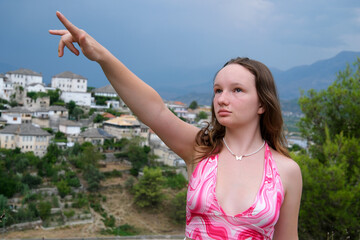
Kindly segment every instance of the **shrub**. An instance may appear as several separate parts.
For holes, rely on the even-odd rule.
[[[182,224],[185,222],[186,218],[186,202],[187,192],[188,191],[184,190],[180,192],[171,200],[169,213],[172,220],[174,220],[175,223]]]
[[[37,207],[38,212],[40,217],[41,217],[42,220],[45,220],[50,216],[51,212],[51,203],[47,201],[45,202],[40,202]]]
[[[125,225],[121,225],[111,231],[111,232],[113,235],[122,236],[126,236],[137,235],[139,232],[135,227],[128,224],[123,224]]]
[[[69,194],[71,190],[66,181],[62,180],[59,182],[58,182],[56,186],[57,186],[59,193],[62,198]]]
[[[117,177],[122,177],[122,172],[118,170],[114,169],[114,170],[109,172],[105,172],[104,175],[106,178]]]
[[[28,185],[30,187],[28,188],[33,188],[41,184],[42,182],[42,178],[38,176],[33,176],[28,173],[24,175],[21,180],[22,182],[23,183]]]
[[[75,211],[74,210],[70,210],[68,211],[64,211],[64,215],[68,218],[70,218],[74,216],[75,215]]]
[[[139,183],[134,186],[134,195],[135,204],[140,207],[144,208],[157,206],[161,201],[163,199],[163,195],[161,191],[162,185],[164,181],[161,170],[160,168],[153,169],[146,167],[144,169],[144,175],[140,178]]]
[[[111,228],[115,227],[115,217],[111,215],[109,216],[111,217],[105,217],[105,219],[102,219],[103,222],[105,226]]]
[[[176,174],[176,172],[174,171],[166,171],[164,174],[165,180],[166,178],[165,185],[166,187],[170,187],[172,189],[177,189],[179,190],[183,188],[187,185],[187,181],[183,175],[181,174]]]

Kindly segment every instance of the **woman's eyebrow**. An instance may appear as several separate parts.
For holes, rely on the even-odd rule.
[[[243,84],[238,82],[233,82],[235,83],[231,83],[230,86],[232,87],[237,86],[244,87],[244,85]],[[222,84],[214,83],[213,87],[220,87],[221,85]]]

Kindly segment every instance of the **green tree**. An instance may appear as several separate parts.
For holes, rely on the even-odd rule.
[[[161,191],[164,180],[162,174],[161,169],[157,168],[151,168],[145,167],[143,171],[144,175],[140,179],[138,183],[134,187],[134,200],[136,205],[142,208],[156,207],[160,203],[163,198],[163,195]]]
[[[48,94],[44,92],[27,92],[27,97],[32,98],[30,99],[36,100],[37,98],[41,98],[47,96],[48,96]]]
[[[141,168],[148,164],[148,148],[146,147],[142,147],[138,145],[135,143],[131,143],[128,147],[127,153],[126,154],[128,158],[132,165],[132,168],[131,173],[136,176],[137,176]]]
[[[7,210],[7,201],[8,201],[6,197],[5,196],[0,194],[0,213],[4,211],[6,208]]]
[[[191,102],[189,106],[189,108],[193,110],[198,108],[198,105],[197,100],[196,102],[195,100]]]
[[[299,127],[302,134],[308,141],[313,143],[310,149],[311,153],[321,161],[326,161],[323,154],[322,144],[325,142],[326,137],[325,132],[325,128],[328,127],[330,136],[331,138],[343,131],[344,136],[360,138],[360,81],[360,58],[354,64],[354,68],[352,68],[348,65],[344,71],[340,71],[335,81],[328,89],[317,92],[314,90],[309,90],[305,96],[303,93],[299,101],[304,117],[300,120]]]
[[[47,152],[43,158],[45,161],[53,164],[59,161],[63,155],[62,152],[62,151],[56,144],[52,143],[53,144],[49,144],[49,146],[47,148]]]
[[[359,182],[360,168],[360,152],[359,139],[344,137],[341,133],[332,140],[328,138],[323,146],[325,158],[329,161],[325,164],[316,159],[310,157],[303,154],[293,155],[293,159],[297,161],[301,167],[303,179],[303,192],[300,211],[299,224],[300,236],[304,239],[325,239],[327,233],[332,233],[335,239],[346,239],[346,237],[355,238],[359,236],[360,232],[360,204],[358,200],[360,196],[360,186]]]
[[[202,111],[201,111],[197,114],[196,120],[198,121],[202,119],[207,119],[208,118],[208,114],[206,112]]]
[[[28,185],[30,187],[28,188],[33,188],[37,186],[42,183],[42,178],[38,176],[32,176],[32,175],[28,173],[24,175],[21,180],[22,182],[23,183]]]
[[[51,212],[51,203],[47,201],[45,201],[40,202],[37,206],[37,208],[39,215],[40,216],[42,220],[45,220],[50,216]]]
[[[73,101],[71,101],[67,103],[66,106],[67,107],[69,111],[69,115],[72,115],[74,110],[76,107],[76,103]]]
[[[97,114],[93,121],[95,123],[102,123],[102,122],[107,120],[110,118],[107,118],[99,114]]]
[[[103,155],[98,151],[97,147],[88,142],[82,145],[82,157],[84,162],[89,165],[97,166],[99,161],[103,158]]]
[[[81,186],[80,181],[77,176],[75,172],[71,171],[67,171],[65,175],[65,180],[70,187],[79,187]]]
[[[171,200],[169,212],[170,217],[174,220],[175,223],[180,224],[184,224],[186,219],[186,203],[187,191],[185,190],[180,191],[182,192],[177,193],[173,199]]]
[[[355,62],[353,70],[348,66],[345,70],[339,73],[337,79],[328,89],[317,92],[313,90],[308,91],[307,95],[303,94],[299,101],[304,116],[300,122],[300,130],[310,143],[310,156],[306,155],[301,151],[291,157],[299,163],[302,170],[303,182],[303,192],[299,220],[299,236],[304,239],[326,239],[329,233],[332,239],[357,239],[360,235],[360,194],[360,183],[359,179],[360,171],[360,86],[360,58]]]
[[[88,188],[87,188],[90,192],[94,192],[99,190],[100,188],[100,182],[104,177],[104,176],[97,168],[92,165],[89,165],[86,169],[84,173],[84,177],[86,180],[88,184]]]
[[[56,184],[59,194],[62,198],[69,194],[70,194],[71,190],[69,185],[68,184],[65,180],[62,180]]]
[[[74,116],[72,117],[78,121],[80,119],[81,115],[85,114],[84,113],[84,112],[81,108],[77,107],[76,106],[73,110],[71,115]]]
[[[165,178],[166,179],[165,184],[166,187],[169,187],[173,189],[177,189],[179,190],[185,187],[187,183],[187,181],[184,176],[180,173],[177,174],[175,170],[173,171],[168,171],[170,170],[163,172],[163,175]]]
[[[19,177],[10,173],[4,172],[0,172],[0,194],[1,194],[9,198],[13,197],[14,194],[20,191],[21,187],[21,183]]]
[[[54,90],[48,90],[48,94],[50,98],[50,105],[54,105],[53,104],[60,101],[60,90],[58,89]]]

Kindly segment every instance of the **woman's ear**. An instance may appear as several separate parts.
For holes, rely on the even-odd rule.
[[[256,112],[260,115],[264,113],[265,111],[265,110],[264,106],[260,103],[259,105],[258,112]]]

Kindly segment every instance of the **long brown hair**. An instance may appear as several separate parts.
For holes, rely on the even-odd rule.
[[[227,62],[223,67],[224,67],[230,64],[239,64],[249,70],[255,77],[255,83],[258,96],[261,104],[265,110],[263,114],[260,117],[260,129],[262,138],[268,143],[268,145],[285,156],[290,157],[287,148],[287,143],[283,129],[283,120],[278,95],[273,77],[269,69],[263,63],[247,58],[242,58],[238,57]],[[225,135],[225,127],[223,126],[217,121],[214,110],[214,104],[213,102],[211,110],[212,114],[211,123],[199,131],[196,137],[196,141],[195,150],[199,153],[199,157],[194,160],[197,160],[219,153],[223,146],[222,139]]]

